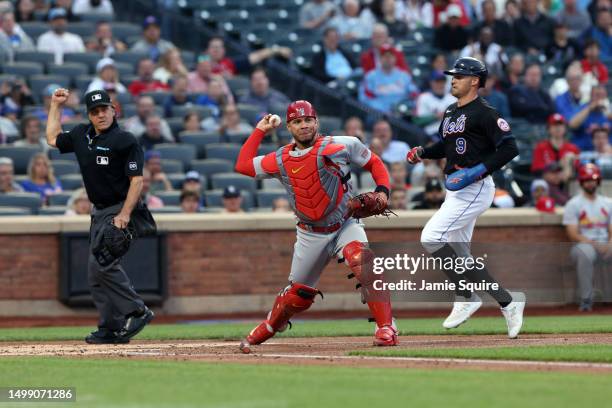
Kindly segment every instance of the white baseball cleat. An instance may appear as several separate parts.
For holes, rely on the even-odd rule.
[[[506,320],[508,331],[508,337],[512,339],[517,338],[523,323],[523,314],[526,302],[525,294],[521,292],[510,292],[513,299],[513,301],[505,307],[500,309]]]
[[[475,313],[482,305],[482,300],[475,292],[470,299],[459,296],[457,296],[450,314],[442,324],[444,328],[449,329],[455,328],[467,321],[471,315]]]

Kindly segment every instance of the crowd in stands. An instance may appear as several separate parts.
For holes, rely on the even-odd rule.
[[[0,154],[0,193],[29,192],[38,194],[50,213],[84,213],[83,191],[78,189],[78,167],[70,167],[69,159],[49,150],[43,136],[50,97],[59,86],[71,88],[70,100],[61,115],[65,130],[86,119],[80,98],[87,91],[104,88],[113,98],[120,125],[138,137],[147,155],[143,196],[151,208],[160,211],[288,211],[286,196],[272,180],[249,183],[232,172],[237,149],[264,112],[283,114],[290,99],[272,86],[264,64],[272,57],[290,62],[302,51],[271,43],[243,55],[227,55],[224,36],[210,38],[204,48],[190,53],[163,37],[160,22],[156,16],[147,16],[138,29],[115,34],[117,17],[109,0],[0,1],[0,58],[4,67],[0,79]],[[320,46],[312,53],[309,74],[323,83],[342,88],[351,80],[359,84],[354,96],[366,105],[389,116],[398,116],[422,128],[431,143],[436,141],[441,118],[447,106],[456,100],[450,93],[450,78],[442,73],[458,56],[473,56],[485,60],[490,74],[480,94],[510,122],[521,148],[521,161],[530,161],[525,194],[499,189],[493,205],[498,207],[533,206],[547,212],[568,201],[578,165],[588,162],[597,163],[607,174],[612,173],[610,82],[612,21],[610,0],[507,1],[415,0],[310,0],[294,11],[296,25]],[[385,160],[392,178],[391,206],[395,209],[438,208],[444,200],[442,161],[427,161],[407,168],[405,158],[410,146],[399,139],[386,119],[373,121],[355,116],[322,131],[328,134],[342,134],[358,137]],[[266,139],[262,154],[290,141],[287,132],[281,129]],[[357,190],[371,189],[371,177],[356,169],[351,181]],[[2,152],[2,147],[33,149],[27,159]],[[89,26],[86,35],[73,30],[85,21]],[[37,22],[38,32],[29,30]]]

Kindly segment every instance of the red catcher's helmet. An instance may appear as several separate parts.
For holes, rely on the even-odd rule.
[[[299,118],[306,117],[311,117],[318,118],[315,110],[311,103],[305,100],[299,100],[293,102],[288,106],[286,114],[286,123],[288,123],[292,120]]]
[[[597,165],[592,163],[588,163],[580,167],[578,174],[578,178],[579,182],[591,180],[596,180],[599,184],[601,181],[601,172]]]

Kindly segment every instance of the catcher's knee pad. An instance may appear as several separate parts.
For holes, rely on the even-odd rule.
[[[360,284],[366,286],[372,284],[374,279],[374,275],[364,267],[373,260],[374,254],[366,242],[352,241],[344,247],[342,252],[345,263],[347,264],[354,276]],[[350,274],[349,277],[353,277]]]
[[[318,289],[297,283],[291,283],[278,294],[273,307],[269,315],[267,322],[274,332],[284,329],[292,316],[306,310],[314,303],[314,299],[316,295],[321,293]]]

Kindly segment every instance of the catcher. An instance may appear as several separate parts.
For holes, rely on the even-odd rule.
[[[263,117],[241,149],[236,166],[237,172],[256,178],[277,178],[287,190],[290,203],[298,219],[297,233],[288,285],[279,293],[267,318],[250,332],[240,345],[241,352],[250,353],[251,346],[260,344],[286,329],[292,316],[309,308],[314,302],[316,295],[321,293],[316,287],[324,268],[334,255],[351,269],[350,278],[355,278],[362,293],[362,300],[367,303],[376,325],[374,344],[380,346],[393,346],[398,344],[398,332],[393,319],[388,293],[373,290],[371,280],[361,268],[374,256],[368,246],[363,224],[357,219],[373,215],[388,215],[387,204],[389,193],[389,175],[382,161],[356,138],[347,136],[323,136],[318,133],[318,123],[316,111],[308,101],[298,100],[288,106],[286,116],[287,128],[293,137],[294,142],[264,156],[256,156],[260,144],[266,133],[280,125],[269,114]],[[349,179],[352,162],[371,172],[377,186],[375,191],[355,196]]]

